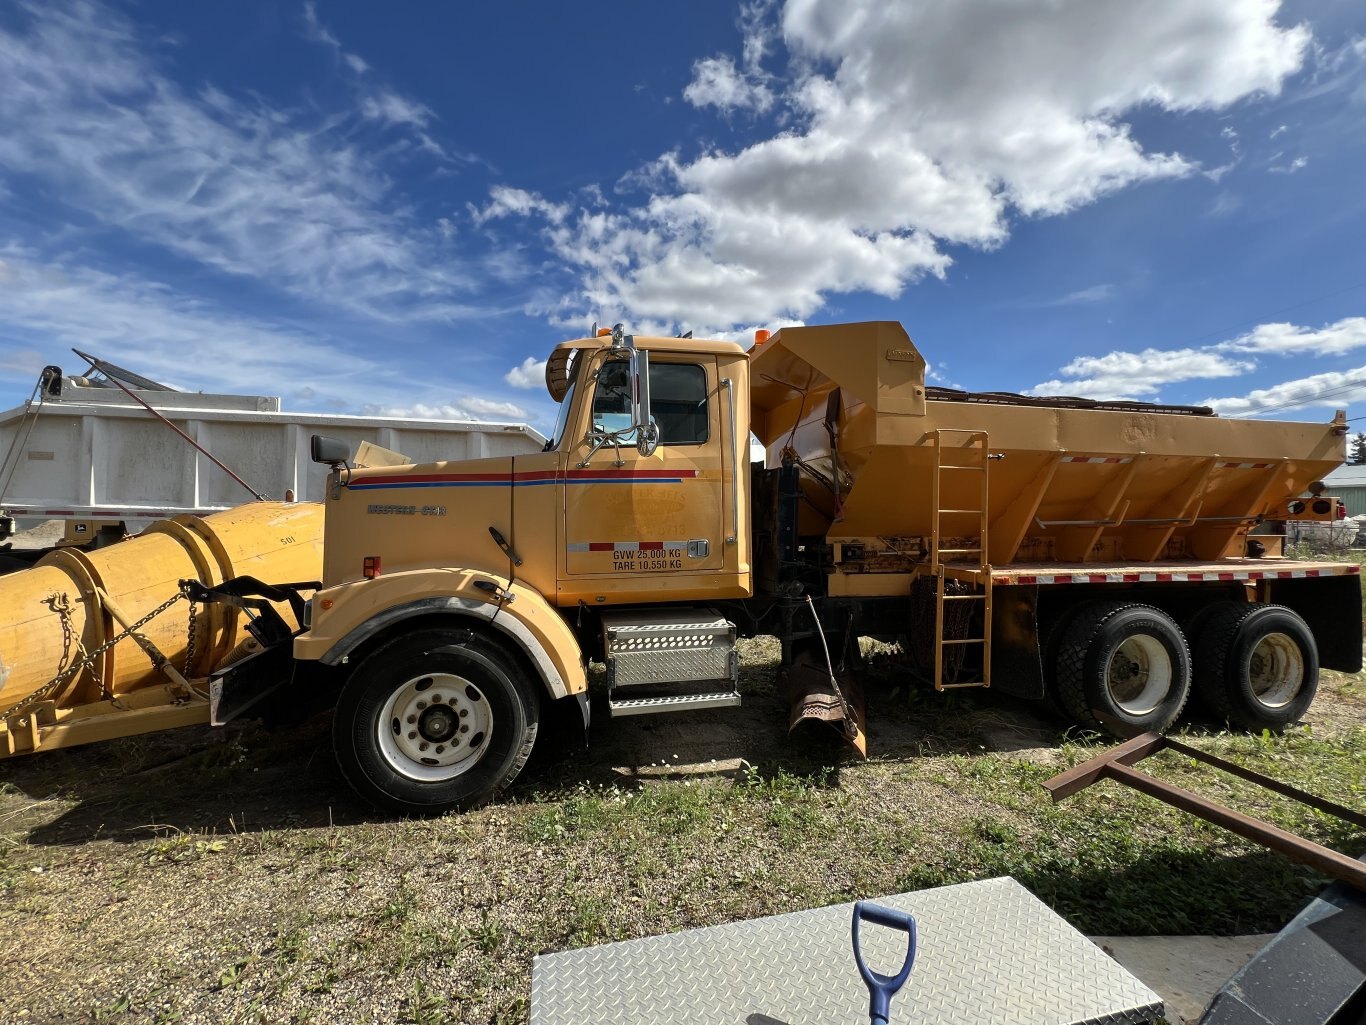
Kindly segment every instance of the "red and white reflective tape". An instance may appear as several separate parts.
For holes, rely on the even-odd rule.
[[[1096,573],[1035,574],[995,573],[992,578],[995,583],[1029,585],[1104,583],[1185,582],[1242,582],[1279,579],[1302,579],[1360,574],[1360,566],[1344,565],[1312,569],[1275,570],[1193,571],[1159,571],[1145,572],[1117,571]]]
[[[567,545],[567,551],[572,553],[643,552],[663,551],[669,549],[686,549],[689,543],[685,541],[627,541],[625,542],[572,542]]]
[[[1074,456],[1066,455],[1061,457],[1061,462],[1068,463],[1103,464],[1125,464],[1133,462],[1133,457]]]
[[[1219,462],[1215,464],[1217,468],[1242,469],[1264,469],[1271,468],[1277,464],[1266,462]]]

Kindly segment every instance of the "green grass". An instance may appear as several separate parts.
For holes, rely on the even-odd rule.
[[[762,664],[746,678],[744,763],[721,771],[629,771],[609,744],[626,730],[607,723],[595,749],[536,766],[504,802],[464,815],[424,821],[385,820],[355,805],[331,767],[325,724],[284,736],[245,728],[227,736],[192,731],[125,750],[93,748],[13,764],[11,786],[0,796],[0,954],[18,966],[0,997],[0,1013],[41,1006],[72,1021],[425,1022],[518,1023],[527,1018],[531,961],[537,954],[999,875],[1013,875],[1081,930],[1091,934],[1240,933],[1277,930],[1324,882],[1322,876],[1109,781],[1055,806],[1040,784],[1109,745],[1040,732],[1036,747],[1017,753],[994,750],[991,727],[1015,726],[1019,711],[989,695],[955,694],[949,702],[884,689],[870,695],[871,761],[856,763],[782,741],[781,713]],[[1366,703],[1358,680],[1329,674],[1313,728],[1257,737],[1191,728],[1184,741],[1354,807],[1366,807]],[[1353,855],[1366,851],[1366,837],[1329,818],[1168,752],[1143,762],[1144,770]],[[681,724],[665,740],[634,726],[657,751],[709,726]]]

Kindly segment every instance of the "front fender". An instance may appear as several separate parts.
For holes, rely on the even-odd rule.
[[[556,698],[587,692],[587,682],[581,650],[574,635],[557,611],[535,589],[481,571],[451,568],[427,568],[386,574],[371,580],[353,581],[314,593],[309,628],[294,639],[294,658],[335,666],[377,634],[405,620],[435,613],[483,621],[519,647],[535,665],[550,694]],[[512,595],[501,607],[491,594],[475,585],[482,580]]]

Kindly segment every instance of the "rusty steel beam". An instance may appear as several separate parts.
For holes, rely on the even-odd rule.
[[[1255,772],[1152,733],[1140,735],[1043,783],[1056,803],[1104,779],[1112,779],[1142,793],[1222,827],[1366,892],[1366,864],[1258,819],[1243,814],[1133,768],[1134,764],[1161,750],[1168,748],[1358,825],[1366,825],[1366,818],[1355,812]]]
[[[1112,764],[1131,765],[1162,749],[1166,741],[1162,736],[1154,733],[1144,733],[1044,782],[1043,787],[1049,791],[1055,804],[1105,778]]]
[[[1168,749],[1205,763],[1279,794],[1310,806],[1366,830],[1366,815],[1327,800],[1249,769],[1168,738],[1164,747]]]
[[[1119,764],[1112,764],[1108,773],[1110,777],[1132,788],[1285,855],[1366,892],[1366,866],[1358,861],[1265,822],[1232,810],[1179,787],[1166,783],[1138,770]]]

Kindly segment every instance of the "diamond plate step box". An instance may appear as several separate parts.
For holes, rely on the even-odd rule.
[[[670,711],[690,711],[740,706],[742,697],[737,691],[699,693],[669,696],[611,700],[608,705],[611,717],[652,714]]]
[[[738,658],[735,648],[736,633],[734,625],[710,609],[664,609],[639,612],[605,613],[602,618],[604,655],[609,688],[726,681],[732,691],[738,678]]]
[[[868,1020],[869,996],[853,961],[850,938],[852,903],[536,957],[532,969],[530,1025],[864,1025]],[[1161,999],[1012,878],[1003,877],[876,899],[876,903],[911,912],[918,919],[918,951],[910,980],[891,1002],[892,1025],[1126,1025],[1156,1021],[1164,1012]],[[872,969],[885,972],[899,968],[905,955],[905,935],[882,927],[863,930],[863,950]]]

